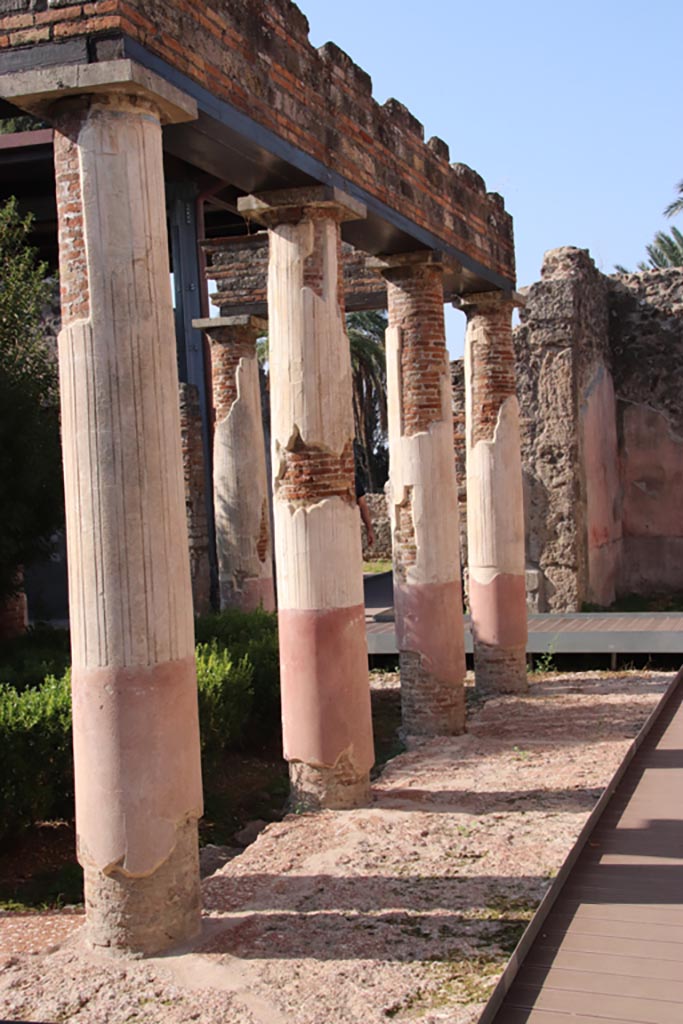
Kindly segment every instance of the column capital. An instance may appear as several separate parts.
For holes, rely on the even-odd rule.
[[[235,316],[222,316],[218,317],[193,319],[192,324],[193,328],[204,331],[210,336],[213,341],[228,343],[234,339],[236,333],[252,333],[255,338],[268,330],[268,319],[252,315],[237,315]]]
[[[0,75],[0,97],[33,114],[49,120],[51,108],[57,101],[67,98],[91,95],[111,95],[138,96],[154,104],[158,110],[162,124],[180,123],[195,120],[199,114],[194,100],[159,76],[132,60],[123,59],[83,65],[66,65]]]
[[[386,279],[399,278],[403,276],[411,276],[414,270],[427,266],[443,271],[444,267],[444,259],[442,253],[429,249],[424,249],[404,253],[388,254],[367,258],[366,263],[367,267],[381,272]]]
[[[526,303],[526,298],[520,293],[516,291],[489,291],[462,295],[452,303],[454,308],[462,310],[468,315],[496,311],[507,306],[511,309],[523,307]]]
[[[296,223],[316,212],[325,214],[339,222],[363,219],[367,216],[367,208],[364,204],[336,187],[322,185],[316,186],[270,191],[238,198],[238,212],[247,219],[256,221],[270,227],[285,223]]]

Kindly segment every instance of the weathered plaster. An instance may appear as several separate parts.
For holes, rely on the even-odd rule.
[[[360,524],[353,493],[353,426],[350,351],[345,329],[340,283],[340,220],[346,209],[335,204],[304,206],[295,213],[296,223],[279,223],[278,196],[261,201],[250,197],[249,206],[265,214],[270,226],[269,289],[269,350],[275,542],[278,572],[278,596],[284,751],[289,762],[293,801],[303,806],[346,807],[366,802],[369,792],[369,769],[374,759],[367,670],[367,653],[363,604]],[[288,203],[311,193],[286,193],[280,198]]]
[[[484,692],[519,691],[527,689],[526,663],[527,620],[525,578],[524,522],[519,405],[515,389],[514,352],[510,325],[514,301],[510,296],[488,293],[468,297],[464,304],[468,318],[464,364],[466,421],[467,511],[469,594],[472,624],[476,686]]]
[[[600,365],[584,394],[580,410],[581,446],[586,499],[586,522],[588,557],[588,575],[586,599],[590,602],[603,606],[611,605],[615,599],[622,552],[621,504],[615,398],[612,375],[606,367]]]
[[[443,297],[439,268],[407,257],[404,266],[399,259],[388,272],[389,324],[386,334],[387,391],[390,459],[389,503],[393,535],[394,599],[401,674],[402,723],[407,734],[437,735],[454,734],[464,729],[464,634],[460,566],[457,488],[454,463],[450,386],[443,320]]]
[[[468,543],[470,579],[482,584],[490,583],[497,574],[524,575],[524,532],[523,507],[521,502],[510,501],[510,496],[521,487],[521,460],[519,442],[519,406],[516,396],[511,396],[504,401],[499,410],[492,441],[481,440],[468,450]],[[471,423],[471,389],[468,389],[467,423]]]
[[[622,403],[620,408],[622,439],[621,466],[623,494],[624,557],[620,584],[622,593],[656,593],[683,588],[683,437],[673,430],[670,418],[662,412],[647,406]]]
[[[252,346],[252,352],[240,358],[236,371],[236,396],[225,415],[215,423],[214,442],[214,504],[221,607],[237,606],[247,611],[262,604],[268,610],[273,610],[275,604],[265,455],[257,358]],[[226,338],[222,344],[231,344]]]
[[[155,105],[145,98],[109,94],[66,103],[54,116],[70,137],[59,136],[55,151],[57,182],[70,185],[70,196],[59,195],[60,258],[68,301],[59,341],[60,377],[69,570],[76,805],[79,856],[86,872],[86,906],[92,941],[148,952],[195,933],[199,920],[198,875],[196,871],[197,820],[202,810],[192,605],[182,463],[173,316],[168,285],[168,259],[160,121]],[[84,261],[79,276],[69,276],[73,250]],[[162,879],[175,878],[173,896]]]

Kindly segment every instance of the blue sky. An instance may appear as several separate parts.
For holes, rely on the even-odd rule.
[[[437,134],[450,144],[451,159],[469,164],[485,178],[489,190],[501,192],[515,221],[518,285],[538,280],[544,250],[563,245],[588,247],[599,268],[610,274],[616,262],[635,269],[655,231],[671,226],[661,212],[675,196],[675,184],[683,178],[683,138],[680,64],[683,42],[683,3],[679,0],[591,0],[521,0],[516,4],[494,0],[484,3],[441,0],[298,0],[309,21],[311,42],[316,46],[332,39],[372,76],[374,96],[380,103],[392,96],[404,103],[424,124],[426,137]],[[461,350],[461,313],[448,316],[449,347],[455,355]],[[683,214],[675,222],[683,231]]]

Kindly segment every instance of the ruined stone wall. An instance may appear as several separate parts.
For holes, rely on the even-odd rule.
[[[613,441],[613,430],[605,423],[603,432],[590,434],[584,425],[600,418],[610,379],[610,362],[607,344],[607,311],[605,282],[586,251],[567,247],[546,254],[541,281],[528,289],[526,307],[520,311],[521,326],[514,332],[518,390],[520,402],[526,536],[526,558],[528,569],[538,569],[535,600],[538,610],[579,610],[591,593],[590,564],[600,546],[611,546],[617,531],[616,523],[607,516],[609,482],[598,474],[588,478],[584,470],[584,454],[596,469],[609,459],[599,445]],[[613,591],[603,595],[605,604],[613,600]],[[610,457],[615,466],[615,450]]]
[[[372,548],[368,547],[365,529],[362,529],[363,557],[365,561],[382,560],[391,560],[392,554],[391,525],[387,500],[385,493],[367,493],[366,497],[375,535],[375,542]]]
[[[129,0],[62,0],[47,10],[37,11],[32,0],[12,0],[12,13],[3,17],[0,29],[0,72],[8,72],[38,65],[81,64],[124,56],[127,39],[139,44],[219,98],[411,220],[511,281],[515,276],[511,219],[497,193],[487,194],[484,180],[463,164],[450,165],[448,145],[436,137],[425,143],[423,127],[402,104],[391,98],[381,106],[373,99],[371,77],[331,42],[317,49],[308,41],[308,20],[291,0],[241,0],[210,0],[201,4],[185,0]]]
[[[621,466],[621,484],[623,508],[623,555],[619,586],[620,593],[658,593],[683,590],[683,406],[680,383],[683,372],[683,268],[620,276],[609,281],[610,321],[610,342],[613,353]]]
[[[683,527],[679,513],[683,499],[683,415],[675,384],[683,361],[683,271],[666,271],[609,278],[597,271],[587,251],[565,248],[546,253],[541,281],[526,290],[527,304],[515,333],[518,390],[522,414],[522,451],[524,468],[528,595],[532,609],[543,611],[579,610],[585,602],[608,607],[620,594],[662,592],[683,588]]]
[[[204,455],[202,441],[202,425],[198,391],[197,386],[181,382],[179,387],[181,438],[191,575],[194,613],[198,615],[210,611],[210,582],[209,541],[205,494]]]

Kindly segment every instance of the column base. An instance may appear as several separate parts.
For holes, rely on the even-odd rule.
[[[345,810],[366,806],[370,803],[370,780],[368,772],[359,775],[350,763],[347,757],[342,756],[334,767],[313,766],[300,762],[289,762],[290,789],[289,806],[292,811],[310,811],[326,809]]]
[[[465,731],[465,710],[464,683],[441,679],[424,668],[422,656],[415,652],[401,651],[399,657],[403,730],[406,735],[421,736],[437,736],[456,735]]]
[[[200,895],[197,821],[188,821],[178,829],[176,845],[168,859],[149,877],[132,877],[115,870],[108,875],[89,865],[84,866],[87,940],[95,947],[105,947],[113,951],[149,956],[197,936],[200,929],[201,900]]]
[[[483,643],[474,639],[473,645],[474,653],[475,685],[477,691],[482,694],[511,693],[519,693],[528,691],[526,656],[526,647],[506,648]]]

